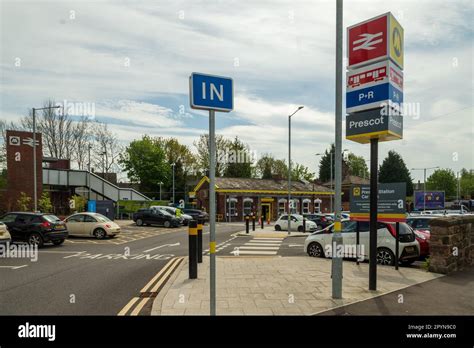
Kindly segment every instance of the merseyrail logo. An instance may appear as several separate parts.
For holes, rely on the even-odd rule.
[[[353,190],[353,196],[360,196],[361,192],[360,187],[354,187]]]
[[[390,57],[399,67],[403,69],[403,29],[393,15],[390,15]]]

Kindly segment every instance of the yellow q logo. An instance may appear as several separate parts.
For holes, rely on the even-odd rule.
[[[353,196],[360,196],[361,192],[360,194],[360,187],[354,187],[353,190]]]

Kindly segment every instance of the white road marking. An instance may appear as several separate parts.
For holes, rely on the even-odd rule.
[[[251,251],[241,250],[237,250],[232,252],[231,253],[231,254],[238,255],[275,255],[278,253],[275,251]]]
[[[176,242],[178,243],[170,244],[166,244],[150,249],[144,251],[144,253],[145,253],[158,249],[165,247],[179,246],[180,244],[180,242]]]
[[[40,250],[37,252],[44,253],[54,253],[63,254],[74,253],[72,254],[77,253],[83,253],[87,251],[50,251],[44,250]]]
[[[24,268],[22,267],[26,267],[29,265],[22,265],[18,266],[0,266],[0,268],[7,268],[16,270],[17,269]]]
[[[298,247],[305,246],[303,244],[290,244],[289,247]]]
[[[263,246],[261,247],[269,246],[278,247],[281,245],[275,244],[270,244],[264,243],[266,244],[258,243],[249,243],[251,242],[247,243],[244,245],[253,246]]]
[[[243,249],[248,249],[265,250],[277,250],[280,248],[278,247],[271,247],[263,246],[265,247],[259,246],[249,246],[245,245],[237,248],[240,250]]]

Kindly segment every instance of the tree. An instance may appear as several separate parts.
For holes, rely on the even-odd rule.
[[[357,156],[353,153],[349,153],[347,159],[348,169],[350,174],[365,178],[369,178],[369,174],[368,167],[365,160],[362,156]]]
[[[297,164],[292,164],[292,180],[298,181],[297,180],[313,181],[315,177],[314,173],[310,172],[309,168],[301,164],[295,163]]]
[[[158,139],[154,139],[145,134],[142,139],[132,141],[120,157],[119,161],[123,168],[127,173],[128,178],[133,182],[139,182],[140,188],[143,192],[158,192],[160,182],[166,182],[170,177],[170,167],[166,160],[165,152],[162,146],[162,142]]]
[[[86,198],[82,196],[78,195],[74,195],[70,198],[73,200],[74,200],[74,206],[75,206],[74,210],[77,212],[83,212],[85,211],[86,203]]]
[[[278,178],[288,178],[288,168],[286,164],[285,160],[280,160],[276,159],[270,154],[265,154],[257,161],[256,166],[256,175],[263,179],[271,179],[275,177]]]
[[[207,134],[200,136],[199,140],[194,142],[194,146],[196,147],[197,151],[197,167],[201,174],[205,174],[208,173],[209,167],[209,139]],[[229,141],[221,135],[216,135],[215,139],[216,147],[216,161],[215,176],[223,176],[226,165],[225,160],[222,160],[227,157],[227,153]]]
[[[390,150],[387,156],[382,163],[379,169],[379,182],[382,183],[407,182],[406,191],[407,196],[413,196],[413,184],[412,180],[411,175],[405,163],[400,155],[396,151]]]
[[[31,210],[31,206],[32,198],[25,193],[26,192],[21,192],[20,195],[19,199],[17,200],[17,204],[19,211],[23,211],[24,212],[29,211]]]
[[[460,180],[460,195],[465,198],[469,195],[472,199],[474,196],[474,172],[472,169],[468,171],[468,170],[463,168],[461,171]]]
[[[334,179],[335,169],[334,163],[335,159],[335,148],[334,144],[331,144],[329,151],[326,148],[325,152],[320,161],[319,174],[319,180],[324,183],[330,181],[331,179],[331,153],[332,155],[332,176]]]
[[[451,197],[456,195],[456,191],[457,185],[456,177],[454,173],[451,169],[437,169],[429,176],[426,182],[426,189],[428,190],[445,191],[445,195],[448,197],[451,196]]]
[[[252,176],[252,159],[250,153],[249,146],[245,144],[236,136],[233,142],[229,142],[227,150],[228,154],[227,161],[227,165],[224,171],[224,177],[249,178]]]
[[[95,155],[94,157],[94,161],[96,168],[100,168],[100,171],[105,173],[116,172],[118,168],[113,168],[119,164],[118,159],[123,150],[118,141],[116,135],[109,130],[107,124],[98,122],[93,125],[94,130],[93,137],[95,142],[93,146]]]
[[[41,212],[46,213],[51,213],[53,209],[53,205],[52,205],[50,196],[49,192],[43,192],[41,195],[40,199],[38,201],[38,207]]]

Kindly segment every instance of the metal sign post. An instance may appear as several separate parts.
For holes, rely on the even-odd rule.
[[[192,73],[190,77],[190,104],[192,109],[209,110],[209,214],[210,235],[209,244],[210,266],[210,315],[216,315],[216,238],[215,234],[216,220],[215,177],[216,157],[215,132],[215,111],[230,112],[233,108],[233,80],[230,78],[198,73]]]
[[[370,141],[371,146],[370,157],[370,219],[369,264],[369,290],[376,290],[377,276],[377,266],[376,262],[377,248],[377,203],[378,189],[377,185],[378,179],[378,139],[376,138]]]

